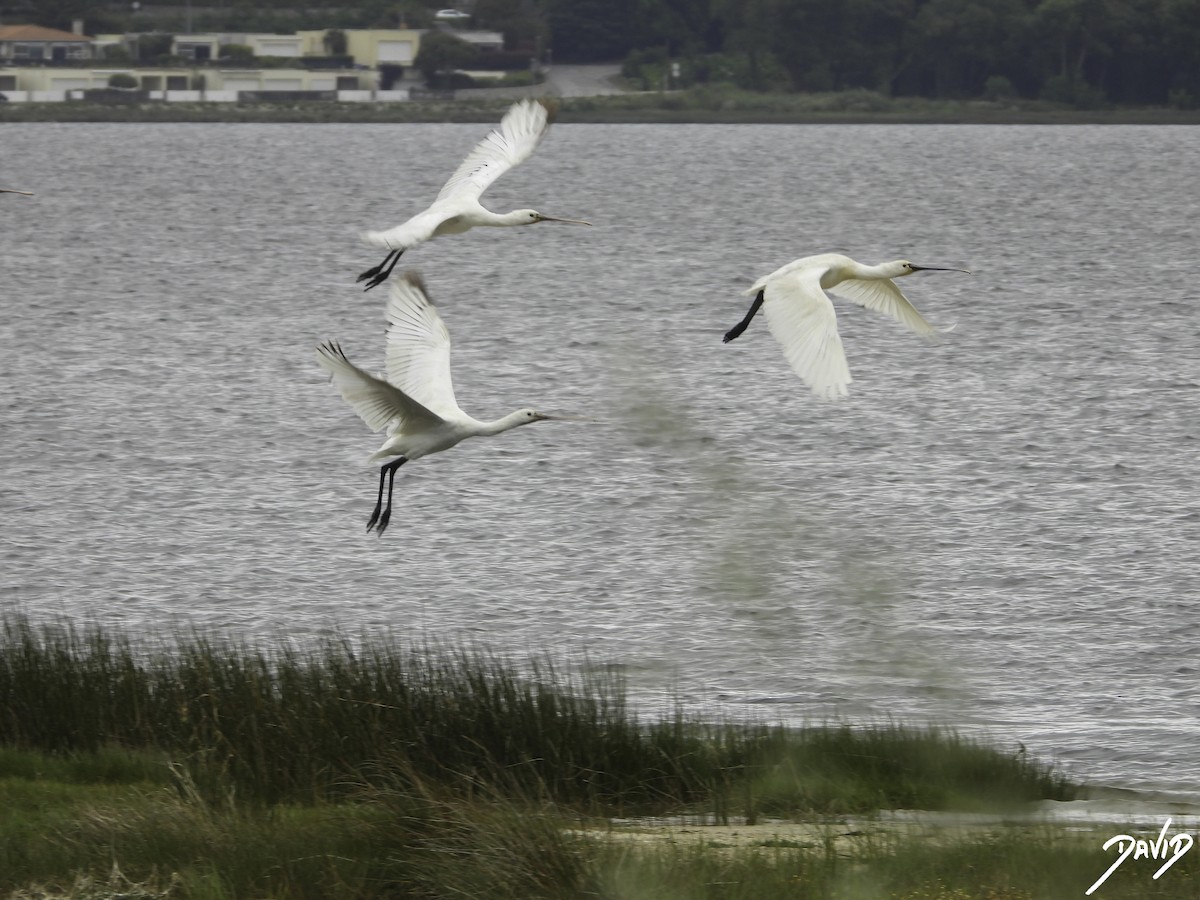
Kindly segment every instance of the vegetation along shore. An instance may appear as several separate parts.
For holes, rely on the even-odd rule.
[[[723,87],[702,86],[675,92],[646,92],[590,97],[565,97],[557,100],[559,123],[890,124],[1200,124],[1200,110],[1169,107],[1109,107],[1088,109],[1042,100],[940,100],[915,97],[889,97],[866,89],[823,93],[763,93]],[[269,103],[114,102],[0,103],[0,122],[252,122],[335,123],[465,122],[493,123],[512,102],[511,98],[474,98],[457,100],[426,100],[384,103],[312,101]]]
[[[943,729],[833,723],[802,728],[700,722],[680,713],[659,721],[645,721],[629,709],[620,681],[606,666],[571,675],[545,660],[512,665],[478,649],[331,637],[302,650],[285,640],[270,648],[196,634],[134,640],[102,629],[8,617],[0,629],[0,897],[349,898],[353,897],[604,898],[1044,898],[1078,896],[1111,862],[1098,837],[1041,825],[931,830],[885,826],[880,809],[995,811],[1013,817],[1034,802],[1075,798],[1081,789],[1023,752],[990,748]],[[1143,872],[1118,872],[1104,887],[1105,898],[1196,896],[1200,867],[1185,858],[1158,882]]]

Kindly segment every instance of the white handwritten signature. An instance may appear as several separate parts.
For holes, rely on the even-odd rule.
[[[1191,835],[1184,833],[1176,834],[1168,840],[1166,836],[1170,828],[1172,819],[1168,817],[1157,840],[1152,842],[1123,834],[1109,838],[1103,845],[1102,849],[1107,850],[1116,843],[1120,854],[1113,863],[1087,891],[1085,895],[1090,895],[1095,891],[1132,855],[1134,859],[1142,858],[1166,860],[1152,877],[1156,880],[1166,872],[1175,862],[1192,848],[1194,841]],[[1168,860],[1168,852],[1173,853]]]

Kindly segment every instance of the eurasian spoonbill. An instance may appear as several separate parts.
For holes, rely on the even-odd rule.
[[[816,395],[829,399],[846,396],[851,378],[838,330],[834,306],[825,291],[890,317],[917,334],[932,336],[940,333],[920,315],[892,280],[919,271],[957,271],[971,274],[965,269],[919,266],[903,259],[875,265],[865,265],[841,254],[828,253],[798,259],[760,279],[744,293],[756,295],[745,317],[725,334],[723,339],[726,344],[742,334],[761,307],[765,307],[768,326],[794,370]]]
[[[382,263],[363,272],[357,278],[358,282],[367,281],[366,291],[386,281],[402,254],[412,246],[442,235],[462,233],[476,226],[517,226],[549,221],[588,225],[585,221],[550,216],[531,209],[520,209],[504,214],[497,214],[485,208],[479,201],[480,196],[495,180],[530,156],[548,129],[550,118],[548,107],[540,101],[524,100],[514,104],[503,117],[498,127],[472,150],[445,184],[430,207],[390,230],[365,232],[362,238],[371,245],[387,248],[388,252]]]
[[[461,410],[455,399],[450,370],[450,337],[417,272],[407,271],[393,284],[387,312],[386,380],[367,373],[350,362],[337,342],[325,341],[317,347],[317,361],[329,374],[342,396],[373,431],[387,430],[387,441],[370,457],[370,461],[389,459],[381,468],[377,503],[366,527],[382,534],[390,520],[395,470],[409,461],[452,448],[466,438],[496,435],[518,426],[555,418],[526,407],[494,421],[478,421]],[[387,480],[387,506],[382,506],[385,476]]]

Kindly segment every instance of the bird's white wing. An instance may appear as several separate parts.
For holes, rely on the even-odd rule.
[[[472,150],[439,192],[435,204],[451,198],[466,197],[476,199],[500,176],[529,157],[533,152],[547,130],[549,122],[548,110],[542,103],[532,100],[523,100],[513,105],[502,119],[498,127]]]
[[[887,315],[914,333],[928,336],[938,334],[937,330],[920,315],[895,284],[889,280],[847,279],[829,289],[831,293],[871,310]]]
[[[445,419],[464,415],[455,400],[450,367],[450,337],[445,325],[427,294],[422,280],[414,271],[407,271],[400,278],[393,281],[387,311],[388,320],[386,365],[388,381]]]
[[[826,399],[834,399],[847,395],[851,378],[837,326],[836,313],[832,303],[820,287],[821,268],[812,268],[790,275],[766,283],[763,307],[770,331],[782,347],[786,358],[796,372],[816,395]]]
[[[394,424],[392,431],[419,430],[440,424],[442,420],[422,404],[387,382],[369,374],[350,362],[336,342],[324,342],[317,347],[317,362],[332,376],[334,385],[355,411],[373,431],[381,431]]]

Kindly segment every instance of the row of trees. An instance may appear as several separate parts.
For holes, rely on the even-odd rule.
[[[658,53],[682,62],[683,77],[698,80],[731,80],[746,88],[821,91],[860,88],[895,95],[965,98],[1008,92],[1084,104],[1101,102],[1193,105],[1200,102],[1200,0],[545,0],[556,59],[613,59],[655,47]]]
[[[631,74],[678,72],[679,83],[730,82],[749,89],[814,91],[869,89],[886,94],[957,98],[1013,94],[1087,104],[1104,103],[1200,105],[1200,0],[472,0],[460,0],[476,27],[503,31],[508,49],[558,61],[627,61]],[[195,0],[196,30],[285,30],[290,27],[325,28],[431,26],[433,12],[448,0],[360,0],[309,7],[292,0]],[[0,0],[0,6],[27,8],[31,20],[66,28],[74,18],[121,27],[130,15],[130,3],[87,0]],[[179,8],[179,0],[141,0],[139,16],[151,16],[160,5]]]

